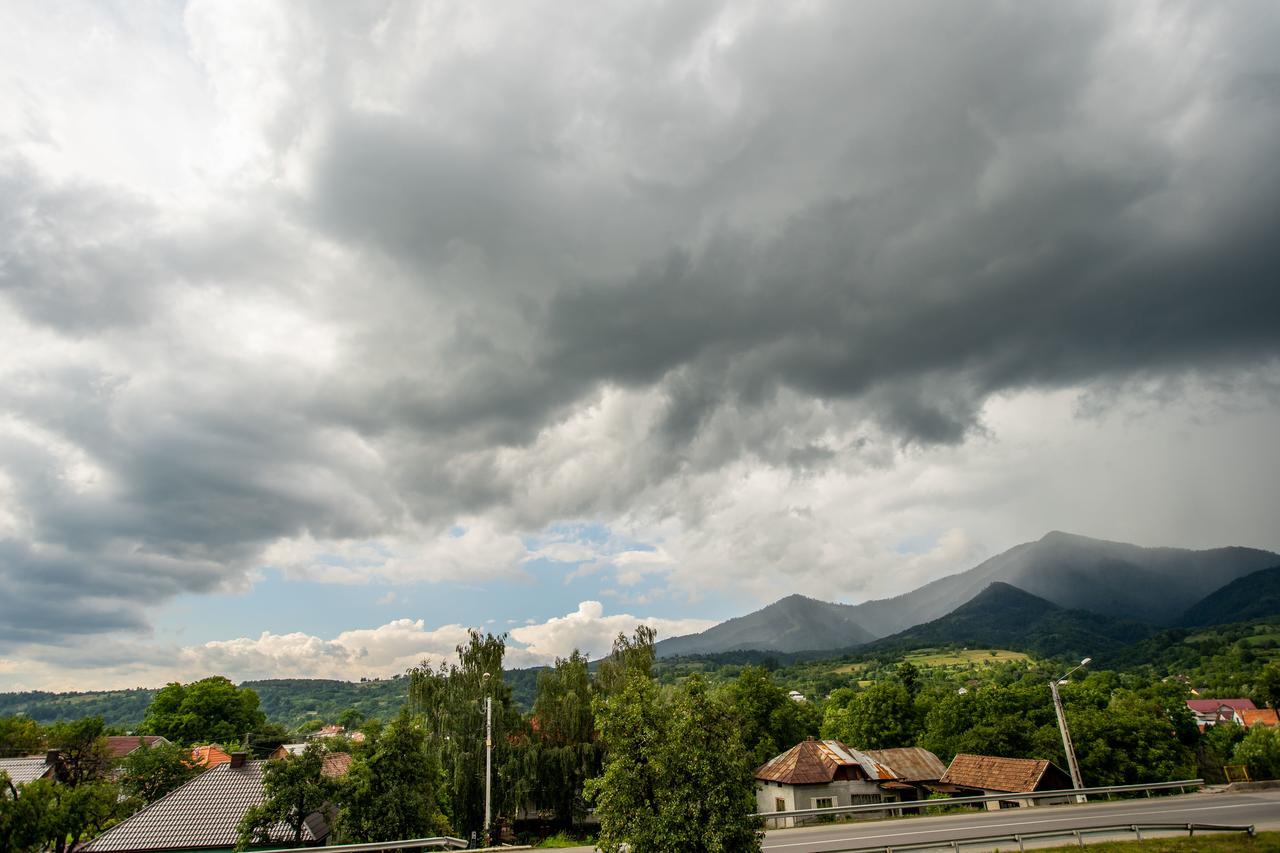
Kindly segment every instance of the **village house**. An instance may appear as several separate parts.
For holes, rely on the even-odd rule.
[[[143,747],[150,748],[160,745],[167,745],[171,742],[162,736],[138,735],[127,735],[125,736],[107,736],[105,739],[111,758],[116,759],[121,759]]]
[[[885,783],[883,787],[896,792],[901,800],[923,800],[927,798],[946,771],[946,767],[934,753],[919,747],[908,747],[879,750],[866,750],[865,754],[883,766],[889,768],[896,778],[893,782]]]
[[[1244,726],[1242,711],[1257,711],[1255,704],[1247,698],[1235,698],[1233,699],[1202,699],[1188,700],[1186,703],[1196,717],[1198,727],[1202,733],[1210,726],[1222,723],[1233,723]]]
[[[1246,728],[1252,728],[1259,726],[1274,728],[1280,725],[1280,717],[1275,709],[1257,709],[1253,710],[1245,709],[1237,712],[1241,720],[1241,724]]]
[[[297,755],[303,753],[309,744],[303,743],[292,743],[290,744],[282,744],[272,751],[268,757],[270,759],[280,759],[290,755]]]
[[[199,766],[210,768],[229,763],[232,755],[217,745],[210,745],[194,747],[191,752],[192,766]]]
[[[895,781],[896,777],[892,770],[863,752],[849,748],[838,740],[819,740],[808,739],[765,763],[755,773],[758,812],[772,812],[899,801],[899,792],[884,789],[881,784]],[[790,818],[782,818],[777,825],[792,826],[795,821]]]
[[[46,755],[0,759],[0,772],[8,776],[9,784],[0,789],[0,796],[12,797],[17,786],[43,778],[56,778],[61,768],[56,750],[50,750]]]
[[[244,752],[232,752],[225,763],[217,764],[91,841],[81,849],[85,853],[191,853],[231,850],[237,844],[239,823],[249,809],[264,801],[263,776],[267,761],[250,761]],[[330,816],[317,812],[307,817],[303,830],[303,843],[308,846],[323,844],[328,837]],[[333,754],[326,757],[324,772],[331,776],[343,776],[351,764],[350,754]],[[292,836],[281,826],[280,836],[272,841],[284,845],[292,842]]]
[[[939,781],[938,788],[958,796],[972,796],[1014,794],[1073,789],[1069,775],[1049,761],[1041,759],[1023,759],[965,754],[957,754]],[[1069,797],[1032,799],[1012,797],[986,803],[990,811],[1013,807],[1064,803],[1069,801]]]

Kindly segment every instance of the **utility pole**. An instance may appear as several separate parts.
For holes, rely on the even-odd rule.
[[[1078,790],[1084,787],[1075,754],[1065,715],[1064,709],[1058,688],[1060,682],[1064,682],[1073,672],[1089,663],[1092,659],[1087,657],[1080,664],[1061,677],[1051,680],[1049,684],[1066,757],[1073,787]],[[1087,801],[1087,795],[1077,794],[1077,802],[1082,803]]]
[[[486,847],[490,844],[491,807],[491,773],[492,739],[491,727],[492,721],[492,696],[486,695],[485,700],[486,725],[485,738],[486,757],[485,776],[484,843]],[[487,694],[490,674],[486,672],[483,676],[483,680]]]

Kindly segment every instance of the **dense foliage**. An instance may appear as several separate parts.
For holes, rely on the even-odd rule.
[[[240,823],[238,849],[286,841],[297,847],[303,843],[305,822],[312,814],[325,813],[331,822],[340,783],[323,773],[324,749],[319,743],[312,743],[301,753],[268,762],[263,776],[264,802],[249,809]],[[288,835],[282,840],[276,833],[282,824]]]
[[[666,696],[642,667],[647,636],[637,636],[635,643],[621,636],[610,663],[613,676],[598,706],[598,719],[607,757],[603,775],[589,784],[601,828],[598,846],[608,853],[628,849],[675,853],[679,851],[739,851],[760,850],[760,821],[754,817],[755,803],[751,758],[739,734],[739,719],[721,697],[710,695],[702,679],[692,678]]]
[[[146,732],[162,736],[174,743],[190,745],[214,743],[231,744],[244,742],[253,732],[264,728],[267,721],[259,706],[259,698],[254,690],[238,687],[225,677],[214,676],[187,684],[171,683],[157,693],[146,712],[143,727]]]
[[[341,806],[337,834],[343,843],[369,842],[446,835],[452,830],[439,807],[437,792],[441,782],[439,758],[420,722],[411,717],[406,706],[386,727],[370,734],[343,782],[339,795]]]

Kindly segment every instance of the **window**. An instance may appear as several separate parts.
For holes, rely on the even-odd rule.
[[[886,801],[879,795],[869,795],[865,794],[859,795],[851,795],[851,805],[857,805],[876,804]]]
[[[812,808],[818,809],[827,808],[832,808],[834,804],[832,797],[814,798]]]
[[[780,812],[786,810],[786,803],[784,798],[775,798],[775,810]]]

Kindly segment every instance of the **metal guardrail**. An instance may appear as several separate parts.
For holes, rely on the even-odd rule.
[[[447,836],[403,840],[326,846],[322,848],[326,852],[339,851],[343,853],[379,853],[392,850],[422,850],[432,848],[436,849],[457,850],[467,849],[469,843],[464,839]],[[264,851],[255,851],[255,853],[299,853],[298,848],[278,848]]]
[[[1163,823],[1159,824],[1124,824],[1076,829],[1053,830],[1028,833],[1006,834],[944,841],[917,842],[905,844],[882,844],[843,849],[838,853],[901,853],[905,851],[948,850],[958,851],[968,845],[991,845],[1006,842],[1017,843],[1021,852],[1026,850],[1025,842],[1063,838],[1074,838],[1081,848],[1085,847],[1084,836],[1089,835],[1113,835],[1131,831],[1139,841],[1143,840],[1142,832],[1187,832],[1189,836],[1194,836],[1196,832],[1240,832],[1255,836],[1255,827],[1251,825],[1233,825],[1178,823]]]
[[[990,802],[1055,798],[1069,798],[1145,792],[1149,795],[1154,791],[1203,787],[1204,779],[1193,779],[1167,782],[1030,792],[1008,793],[967,797],[955,797],[940,799],[893,801],[879,803],[756,813],[759,818],[776,819],[864,813],[881,813],[905,808],[916,809],[928,807],[974,804],[984,804]]]

